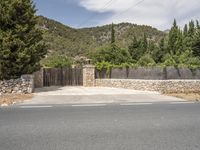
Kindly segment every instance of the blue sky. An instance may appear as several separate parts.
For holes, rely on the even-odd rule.
[[[66,25],[77,28],[77,27],[81,27],[94,26],[98,25],[99,21],[99,19],[103,20],[104,19],[111,13],[107,12],[104,12],[102,13],[94,11],[87,10],[87,9],[79,5],[78,1],[74,0],[34,0],[35,5],[36,3],[37,13],[38,15],[42,15],[49,18],[56,20]],[[97,15],[98,17],[98,18],[96,17]]]
[[[160,29],[161,30],[169,29],[172,23],[174,18],[176,18],[180,26],[182,26],[190,20],[193,19],[193,20],[200,19],[200,0],[147,0],[33,0],[36,5],[37,10],[38,8],[37,14],[56,20],[66,25],[77,28],[78,27],[87,27],[108,24],[112,23],[129,22],[139,24],[151,25],[152,26]]]

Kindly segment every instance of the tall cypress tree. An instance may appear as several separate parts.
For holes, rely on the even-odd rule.
[[[191,39],[188,35],[188,25],[186,24],[183,31],[183,46],[184,50],[190,50],[191,48]]]
[[[112,22],[111,29],[111,44],[115,43],[115,33],[114,24]]]
[[[133,39],[133,40],[129,47],[128,46],[128,50],[133,60],[140,60],[138,59],[142,56],[141,52],[142,52],[139,48],[140,44],[137,39],[135,35]]]
[[[166,39],[162,38],[159,43],[159,45],[158,49],[154,55],[154,59],[157,63],[161,63],[162,61],[162,59],[166,53],[165,40]]]
[[[190,51],[191,51],[191,49],[194,39],[194,37],[196,30],[194,21],[190,21],[187,29],[188,30],[186,35],[185,33],[185,29],[184,32],[184,40],[183,45],[184,43],[184,48]],[[198,23],[197,21],[197,25],[198,27]]]
[[[188,32],[188,28],[187,24],[185,24],[183,33],[185,37],[187,36]]]
[[[195,31],[195,24],[193,20],[189,22],[189,28],[188,33],[189,37],[193,38]]]
[[[192,52],[195,57],[200,57],[200,29],[198,29],[195,35],[195,36],[192,46]]]
[[[32,0],[4,0],[0,2],[0,79],[5,79],[16,78],[24,74],[34,73],[33,72],[40,68],[40,60],[45,56],[47,52],[45,44],[42,41],[42,33],[40,29],[36,26],[37,22],[37,19],[35,15],[36,11]]]
[[[173,25],[173,26],[170,31],[169,34],[168,47],[168,51],[171,55],[175,55],[176,53],[176,43],[178,38],[178,34],[179,30],[175,19]]]
[[[200,29],[199,21],[197,19],[196,21],[196,25],[197,29]]]
[[[178,29],[176,42],[175,45],[175,50],[176,48],[175,54],[178,55],[180,55],[183,51],[184,53],[183,44],[183,34],[181,30],[179,29]]]
[[[142,49],[143,53],[147,52],[148,48],[148,43],[146,33],[144,33],[142,41]],[[150,53],[149,51],[148,53]]]

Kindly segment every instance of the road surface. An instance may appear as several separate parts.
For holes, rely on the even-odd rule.
[[[178,102],[167,102],[165,103],[132,103],[114,104],[110,104],[64,105],[19,105],[10,107],[0,108],[0,150],[200,150],[200,104],[196,103]]]

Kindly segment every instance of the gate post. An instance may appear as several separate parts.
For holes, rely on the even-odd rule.
[[[34,87],[36,88],[40,88],[44,87],[44,69],[42,68],[38,71],[33,73],[34,77]]]
[[[95,86],[95,67],[92,65],[85,65],[83,68],[83,86],[87,87],[91,87]]]

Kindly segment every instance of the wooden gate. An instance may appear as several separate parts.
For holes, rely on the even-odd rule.
[[[46,86],[82,86],[83,84],[83,73],[82,68],[45,68],[43,71],[43,85]]]

